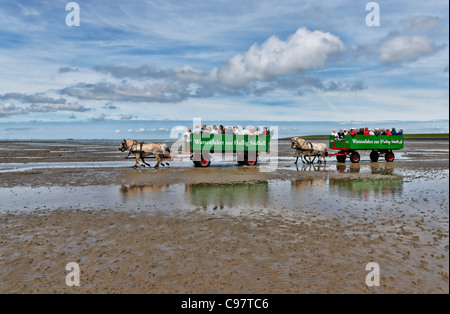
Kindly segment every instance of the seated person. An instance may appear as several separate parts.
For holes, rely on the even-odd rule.
[[[358,135],[364,135],[364,129],[362,128],[360,128],[357,132]]]
[[[351,128],[350,132],[348,134],[352,136],[357,135],[358,134],[355,128]]]
[[[211,128],[210,134],[218,134],[218,129],[216,125],[213,125],[212,130]]]
[[[343,140],[345,135],[344,131],[341,129],[340,129],[338,133],[338,138],[339,140]]]
[[[263,129],[261,133],[258,135],[268,135],[267,127],[263,127]]]
[[[395,128],[392,128],[391,131],[392,135],[397,135],[397,132]]]
[[[397,133],[397,135],[402,136],[403,136],[403,131],[401,128]]]
[[[386,129],[386,135],[392,135],[392,133],[388,130],[390,129]]]
[[[339,136],[338,135],[334,129],[333,128],[331,135],[335,137],[335,140],[338,139]]]
[[[199,125],[195,125],[193,132],[195,134],[200,134],[201,133],[201,129],[200,129]]]
[[[366,127],[364,132],[363,135],[370,135],[370,133],[367,127]]]

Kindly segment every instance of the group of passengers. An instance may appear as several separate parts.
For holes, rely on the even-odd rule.
[[[263,127],[261,131],[259,127],[255,128],[251,126],[249,127],[244,127],[240,128],[237,126],[231,127],[224,127],[223,125],[215,126],[217,125],[210,126],[204,125],[200,128],[197,124],[192,132],[190,128],[188,128],[186,133],[203,134],[220,134],[251,135],[269,135],[267,127]]]
[[[331,134],[335,136],[336,140],[343,140],[346,134],[347,135],[373,135],[377,136],[382,135],[398,135],[402,136],[403,134],[403,130],[401,129],[397,132],[395,128],[390,129],[392,130],[382,128],[380,129],[376,128],[372,129],[367,128],[362,128],[358,129],[352,128],[347,132],[347,130],[345,129],[340,129],[337,133],[334,129]]]

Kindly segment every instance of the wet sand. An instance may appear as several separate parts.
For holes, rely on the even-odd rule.
[[[189,160],[174,161],[169,168],[132,170],[133,160],[124,160],[126,154],[117,151],[118,142],[0,142],[0,194],[3,198],[0,208],[0,293],[448,293],[448,172],[449,166],[448,141],[408,141],[404,150],[399,151],[394,163],[371,163],[365,153],[360,164],[337,164],[334,158],[328,158],[325,166],[295,166],[289,143],[280,141],[280,158],[277,170],[273,172],[260,172],[258,167],[239,167],[232,163],[217,163],[208,168],[194,168]],[[80,287],[67,287],[65,265],[70,262],[78,262],[81,272]],[[368,287],[365,282],[368,272],[365,268],[370,261],[380,265],[380,286]]]

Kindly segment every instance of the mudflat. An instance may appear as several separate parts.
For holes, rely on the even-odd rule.
[[[196,168],[188,158],[172,161],[170,167],[132,169],[135,160],[124,160],[127,153],[118,152],[119,141],[0,141],[0,293],[448,293],[448,221],[449,142],[431,140],[407,141],[403,150],[397,151],[395,162],[370,162],[368,153],[362,152],[360,164],[338,163],[330,156],[325,165],[294,164],[294,152],[287,141],[280,141],[276,170],[271,172],[259,171],[269,162],[262,160],[256,167],[238,166],[233,162],[214,162],[209,168]],[[81,271],[79,288],[66,286],[66,264],[76,262]],[[380,269],[380,286],[368,286],[366,264],[376,262]],[[156,161],[147,159],[153,166]]]

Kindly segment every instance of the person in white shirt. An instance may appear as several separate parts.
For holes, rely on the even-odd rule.
[[[196,134],[200,134],[201,133],[201,129],[200,129],[199,125],[196,125],[194,128],[193,132],[192,133]]]
[[[191,128],[187,128],[186,132],[183,135],[183,139],[185,140],[184,147],[184,151],[187,152],[189,151],[190,147],[190,135],[192,132],[191,133]]]
[[[213,125],[212,130],[211,128],[210,134],[218,134],[218,129],[216,125]]]
[[[332,135],[336,138],[334,139],[338,139],[338,135],[334,129],[333,128],[331,135]]]

